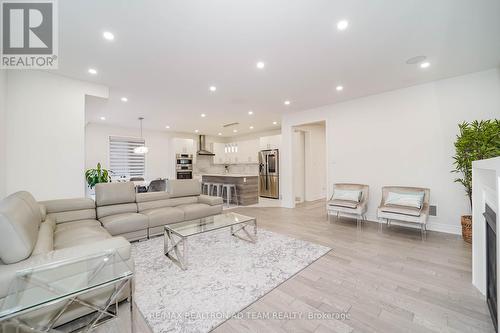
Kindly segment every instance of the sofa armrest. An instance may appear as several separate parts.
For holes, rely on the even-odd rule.
[[[70,259],[75,259],[90,255],[102,254],[105,251],[115,249],[120,255],[124,261],[128,264],[132,271],[134,270],[133,264],[133,260],[131,257],[131,245],[124,237],[113,237],[89,244],[70,247],[52,251],[43,255],[33,256],[20,262],[14,264],[0,265],[0,299],[6,296],[8,293],[11,283],[14,279],[17,271]]]
[[[223,199],[220,197],[211,196],[205,195],[200,195],[198,201],[200,203],[206,204],[212,206],[218,205],[222,205],[223,203]]]

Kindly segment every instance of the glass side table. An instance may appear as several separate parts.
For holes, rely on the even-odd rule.
[[[131,332],[133,332],[133,271],[115,250],[73,259],[60,261],[23,270],[17,272],[6,297],[0,301],[0,332],[25,332],[59,332],[53,328],[58,321],[71,306],[76,304],[89,309],[92,314],[89,321],[80,330],[87,332],[91,331],[97,326],[117,317],[118,297],[124,293],[127,285],[129,302]],[[44,318],[42,319],[32,320],[29,315],[34,313],[43,314],[35,318]],[[97,298],[101,304],[96,304],[88,298]],[[111,310],[114,304],[115,310]]]

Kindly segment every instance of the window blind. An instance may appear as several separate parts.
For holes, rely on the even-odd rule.
[[[110,171],[114,172],[112,174],[113,177],[123,177],[140,176],[144,177],[145,173],[145,154],[138,154],[134,153],[134,148],[145,145],[145,140],[137,138],[117,137],[110,136],[109,141]]]

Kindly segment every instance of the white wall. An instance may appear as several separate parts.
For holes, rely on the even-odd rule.
[[[498,69],[485,71],[384,93],[311,110],[284,115],[282,121],[283,142],[282,153],[282,177],[284,206],[293,207],[293,199],[292,126],[326,120],[327,156],[328,163],[327,172],[328,196],[334,182],[356,182],[370,185],[369,219],[376,220],[376,208],[380,201],[381,187],[385,185],[401,185],[429,187],[431,191],[431,205],[437,205],[437,216],[429,218],[429,229],[456,233],[460,233],[460,215],[469,211],[463,188],[452,181],[456,175],[451,174],[454,150],[453,144],[458,130],[457,124],[465,120],[500,118],[500,74]]]
[[[84,196],[85,191],[84,178],[85,158],[84,154],[85,94],[106,97],[108,92],[105,87],[60,76],[41,71],[32,71],[10,70],[8,76],[7,95],[6,138],[7,142],[6,157],[6,194],[21,190],[29,191],[39,200]]]
[[[6,195],[6,144],[6,117],[7,83],[7,71],[0,69],[0,200]]]

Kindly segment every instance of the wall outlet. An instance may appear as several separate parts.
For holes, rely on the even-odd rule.
[[[247,178],[243,178],[243,182],[246,183],[247,182]]]
[[[430,205],[429,208],[429,216],[437,216],[437,206],[435,205]]]

